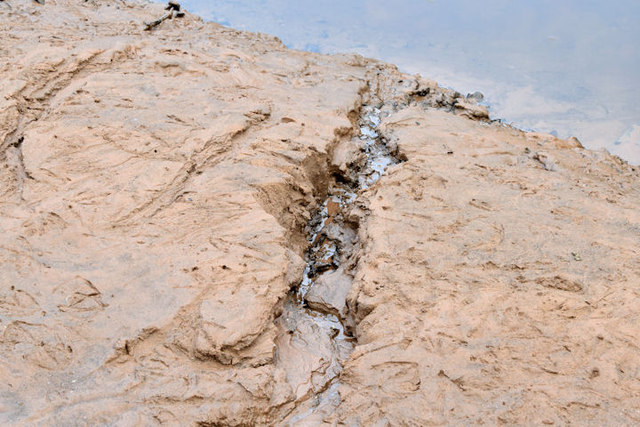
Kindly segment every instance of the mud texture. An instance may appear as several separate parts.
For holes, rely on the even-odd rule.
[[[518,131],[491,120],[483,106],[432,81],[399,73],[394,66],[352,55],[327,56],[288,50],[274,37],[235,31],[186,14],[145,31],[145,24],[165,15],[164,6],[133,1],[5,0],[0,5],[0,424],[4,425],[351,425],[520,424],[630,425],[640,423],[640,299],[640,172],[611,154],[584,150],[578,141]]]

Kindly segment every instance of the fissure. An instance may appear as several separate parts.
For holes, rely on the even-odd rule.
[[[302,279],[297,288],[292,290],[285,304],[282,315],[276,320],[281,332],[277,341],[277,362],[287,373],[287,379],[295,394],[295,406],[285,421],[290,424],[303,420],[309,421],[333,411],[339,403],[338,386],[342,366],[352,351],[356,340],[345,301],[353,280],[351,274],[355,267],[354,256],[358,247],[358,224],[356,219],[349,215],[361,192],[374,185],[380,178],[388,167],[399,162],[389,148],[387,142],[378,129],[381,119],[381,101],[372,94],[362,106],[357,123],[357,134],[351,142],[359,148],[360,156],[350,164],[349,171],[336,173],[329,186],[326,199],[314,213],[306,228],[309,247],[306,253],[306,265]]]

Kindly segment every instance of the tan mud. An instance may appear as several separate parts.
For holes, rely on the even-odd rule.
[[[528,133],[490,122],[486,110],[435,83],[400,73],[392,66],[352,55],[326,56],[288,50],[274,37],[233,31],[188,15],[165,21],[149,32],[143,25],[165,13],[162,6],[139,2],[48,0],[44,5],[27,0],[5,0],[0,8],[0,423],[4,425],[281,425],[286,420],[292,423],[375,425],[480,424],[638,424],[640,179],[637,169],[604,152],[586,151],[575,141]],[[329,252],[322,250],[325,274],[305,297],[310,307],[340,315],[357,341],[335,340],[331,326],[315,334],[318,322],[287,315],[293,308],[288,297],[305,272],[309,225],[334,182],[362,182],[349,212],[327,202],[327,216],[358,225],[343,241],[355,241],[347,261],[335,266]],[[389,150],[405,161],[395,165],[378,164],[364,171],[357,167],[364,153],[353,142],[358,133],[358,115],[373,93],[380,111],[379,132],[385,136]],[[389,167],[377,183],[367,183],[380,165]],[[344,304],[345,276],[353,279]]]

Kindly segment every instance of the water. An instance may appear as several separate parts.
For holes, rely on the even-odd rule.
[[[589,148],[604,148],[636,164],[640,164],[640,22],[640,0],[611,0],[607,2],[591,0],[523,0],[397,0],[392,2],[380,0],[351,0],[347,2],[335,0],[182,0],[183,6],[207,19],[236,28],[278,35],[288,47],[324,53],[353,52],[395,63],[404,71],[421,74],[462,92],[482,91],[490,105],[493,118],[501,118],[522,128],[555,133],[561,137],[576,136]]]

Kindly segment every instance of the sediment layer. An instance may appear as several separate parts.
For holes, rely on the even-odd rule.
[[[635,367],[639,364],[640,176],[638,170],[608,153],[586,150],[576,141],[523,132],[490,120],[486,110],[468,98],[425,79],[400,73],[394,66],[352,55],[327,56],[288,50],[274,37],[231,30],[190,15],[166,20],[149,32],[143,25],[163,15],[163,6],[139,2],[6,0],[0,4],[0,230],[0,404],[2,425],[153,425],[346,424],[350,425],[507,424],[635,424],[640,391]],[[313,229],[324,206],[326,216],[349,227],[322,232],[346,246],[311,276],[317,283],[298,301],[313,310],[339,316],[352,347],[342,353],[329,328],[328,340],[304,342],[318,325],[285,321],[291,297],[300,286],[314,241]],[[366,109],[375,109],[375,131],[398,161],[366,167],[367,150],[357,143]],[[355,191],[345,207],[331,193],[343,183]]]

